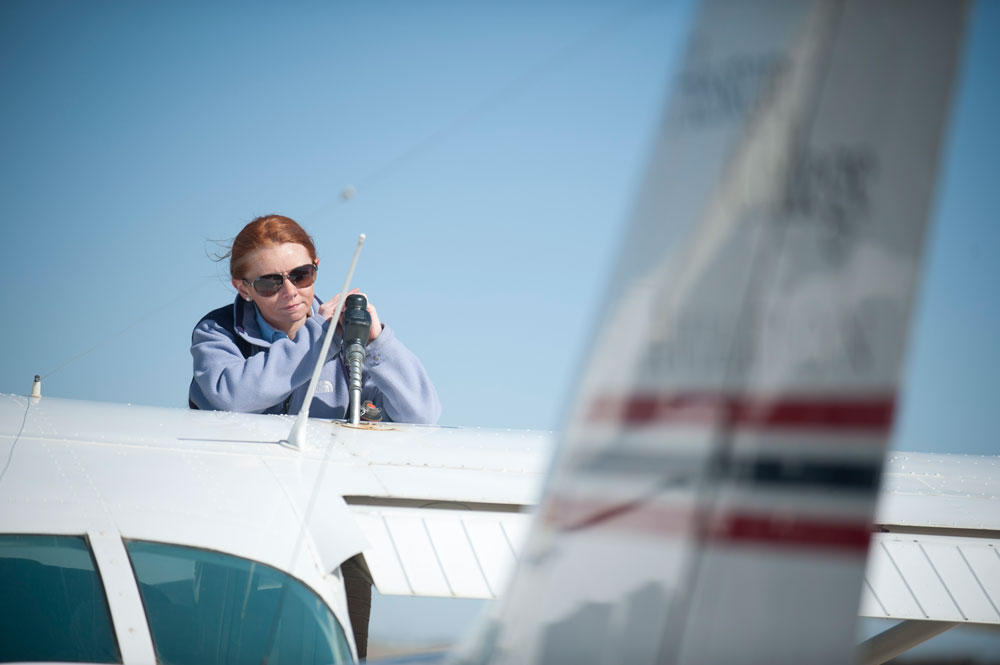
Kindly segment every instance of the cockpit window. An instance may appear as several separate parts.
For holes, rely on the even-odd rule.
[[[147,615],[158,661],[166,665],[200,665],[207,663],[234,665],[258,665],[263,662],[273,665],[306,663],[327,664],[352,662],[349,646],[341,627],[325,603],[302,583],[272,567],[237,557],[200,549],[141,541],[127,541],[126,547],[134,569]]]
[[[29,535],[0,535],[0,661],[122,663],[122,658],[112,628],[109,609],[101,580],[85,538],[73,536]]]

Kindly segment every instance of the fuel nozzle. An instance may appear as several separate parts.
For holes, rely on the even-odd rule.
[[[366,346],[369,336],[372,322],[370,314],[367,310],[367,301],[364,295],[353,294],[346,297],[343,320],[343,348],[349,371],[349,394],[350,398],[348,410],[349,423],[357,425],[360,421],[361,413],[362,365],[366,354]]]
[[[367,300],[365,296],[358,294],[353,294],[346,297],[343,320],[344,341],[345,349],[352,344],[358,344],[362,347],[366,346],[372,322],[370,314],[367,310]]]

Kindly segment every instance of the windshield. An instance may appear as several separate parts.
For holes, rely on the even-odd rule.
[[[328,607],[316,594],[300,582],[273,567],[236,557],[206,550],[141,541],[126,541],[126,547],[134,569],[145,608],[158,661],[166,665],[200,665],[206,663],[242,665],[309,663],[323,664],[352,662],[349,646],[341,627]]]
[[[110,615],[102,584],[85,538],[77,536],[29,535],[0,535],[0,661],[47,661],[113,663],[123,662],[112,629]]]

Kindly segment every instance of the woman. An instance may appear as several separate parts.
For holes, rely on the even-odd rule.
[[[299,413],[339,295],[324,303],[314,296],[313,287],[319,262],[312,239],[294,220],[276,214],[254,219],[237,235],[229,253],[232,284],[239,291],[234,303],[212,311],[200,320],[192,334],[193,377],[188,400],[191,408],[262,413]],[[372,322],[363,369],[362,402],[370,401],[381,410],[383,418],[397,422],[435,423],[441,413],[437,394],[418,359],[396,339],[392,330],[382,324],[372,303],[367,303]],[[334,336],[310,409],[311,417],[344,419],[349,403],[348,381],[339,335]],[[360,659],[365,659],[372,581],[361,554],[342,563],[349,612]]]
[[[314,296],[313,287],[319,262],[312,239],[294,220],[274,214],[253,219],[236,237],[229,253],[232,284],[239,291],[234,303],[212,311],[200,320],[192,334],[193,377],[188,398],[192,408],[259,413],[297,413],[301,408],[321,347],[323,336],[340,294],[324,303]],[[370,401],[380,409],[384,420],[414,423],[435,423],[440,415],[440,404],[434,388],[419,360],[397,340],[392,330],[381,323],[373,304],[367,303],[372,322],[363,369],[362,403]],[[349,404],[349,389],[339,334],[335,336],[324,364],[309,415],[320,418],[344,419]]]

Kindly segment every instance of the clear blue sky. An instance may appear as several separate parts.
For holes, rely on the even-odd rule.
[[[207,257],[256,215],[275,211],[297,219],[315,236],[322,263],[316,293],[325,299],[340,288],[359,232],[369,235],[354,283],[368,292],[384,320],[421,357],[442,396],[446,424],[556,428],[569,386],[655,126],[682,26],[676,9],[646,2],[625,13],[614,3],[453,3],[318,3],[292,7],[133,3],[17,2],[0,4],[0,55],[5,103],[0,106],[5,237],[0,264],[10,283],[25,285],[0,295],[9,342],[0,373],[0,391],[25,393],[38,372],[46,395],[184,407],[190,375],[190,330],[203,313],[234,298],[225,270]],[[349,184],[359,193],[347,204],[338,195]]]
[[[339,289],[358,232],[369,235],[356,280],[427,367],[445,403],[443,423],[524,428],[557,428],[601,291],[667,92],[667,83],[689,19],[689,3],[546,2],[482,3],[431,2],[247,4],[10,1],[0,4],[0,156],[4,230],[0,261],[8,288],[0,296],[7,350],[0,359],[0,391],[24,393],[39,372],[47,395],[183,407],[190,375],[189,332],[201,314],[233,298],[224,268],[207,257],[258,213],[279,212],[298,219],[316,238],[323,263],[317,291],[324,298]],[[988,0],[974,8],[943,167],[895,445],[902,449],[997,453],[991,414],[1000,390],[1000,300],[1000,262],[993,254],[1000,240],[993,162],[999,151],[1000,87],[995,82],[1000,3]],[[347,204],[337,194],[349,184],[359,193]]]
[[[0,392],[26,393],[36,372],[49,396],[183,407],[190,377],[189,331],[202,314],[234,297],[224,269],[208,256],[256,215],[275,211],[298,219],[317,240],[322,262],[316,293],[325,298],[339,289],[358,232],[369,236],[354,283],[368,292],[383,318],[422,359],[443,398],[445,424],[527,428],[557,428],[605,280],[667,92],[667,84],[689,22],[690,3],[542,2],[477,3],[421,2],[264,4],[13,1],[0,2],[0,199],[3,203],[0,308],[6,344],[0,360]],[[1000,151],[1000,86],[996,81],[1000,2],[987,0],[974,6],[943,160],[924,279],[911,342],[896,449],[997,454],[994,414],[1000,393],[1000,259],[1000,214],[995,163]],[[338,198],[345,185],[358,188],[350,203]]]

